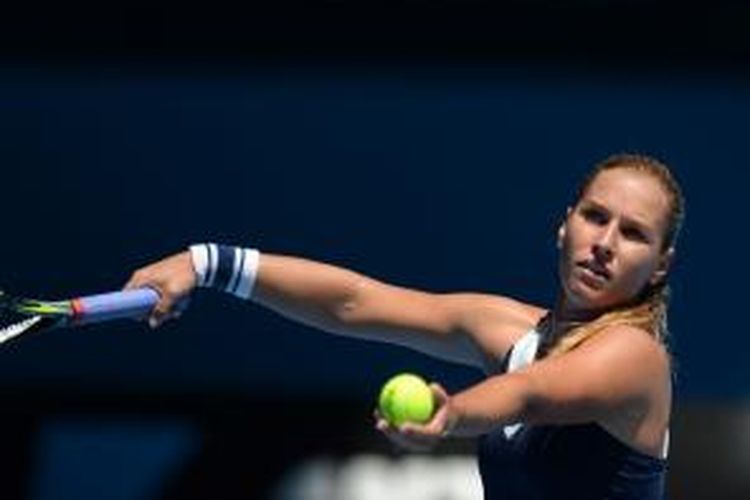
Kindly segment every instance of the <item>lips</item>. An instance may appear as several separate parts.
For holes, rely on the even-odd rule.
[[[612,274],[604,266],[600,265],[594,261],[582,261],[579,265],[605,280],[609,280]]]

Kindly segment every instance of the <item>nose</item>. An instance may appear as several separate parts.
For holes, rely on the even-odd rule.
[[[593,250],[596,257],[604,261],[608,261],[612,259],[616,242],[616,228],[615,224],[610,224],[603,228],[595,242]]]

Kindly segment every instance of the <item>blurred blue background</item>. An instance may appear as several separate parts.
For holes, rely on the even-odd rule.
[[[688,217],[673,275],[674,299],[671,320],[680,375],[679,394],[691,397],[743,398],[750,373],[733,315],[708,312],[741,308],[745,267],[734,261],[743,242],[741,200],[746,175],[738,163],[746,136],[743,122],[750,113],[750,92],[736,82],[715,78],[609,75],[501,67],[489,71],[466,67],[402,70],[383,68],[376,71],[280,69],[212,77],[131,73],[108,78],[97,73],[54,70],[13,73],[1,90],[3,160],[7,168],[4,208],[10,240],[3,247],[3,283],[35,296],[60,296],[120,287],[136,268],[199,241],[218,241],[314,258],[346,266],[387,281],[430,290],[477,290],[504,294],[548,306],[556,293],[554,232],[583,174],[608,154],[631,150],[655,155],[672,166],[686,193]],[[444,369],[392,347],[368,345],[318,334],[227,297],[200,293],[185,320],[152,333],[138,324],[97,327],[26,340],[0,352],[3,381],[104,386],[115,384],[135,389],[223,390],[288,394],[314,392],[357,396],[402,364],[442,373]]]
[[[0,79],[0,159],[3,177],[4,244],[0,246],[0,283],[11,292],[53,298],[120,288],[136,268],[201,241],[215,241],[327,261],[397,284],[433,291],[478,291],[508,295],[542,305],[552,304],[556,290],[554,234],[579,180],[597,161],[614,152],[639,152],[654,155],[671,165],[687,197],[687,220],[678,248],[670,316],[677,375],[670,490],[675,498],[746,498],[750,488],[742,472],[749,463],[746,353],[750,344],[735,316],[744,308],[746,210],[741,205],[748,176],[744,163],[750,100],[746,43],[733,28],[744,13],[728,1],[712,13],[713,53],[691,31],[709,13],[684,5],[687,28],[659,29],[672,4],[645,9],[613,2],[571,2],[565,11],[541,1],[538,12],[517,6],[451,10],[451,2],[421,18],[418,9],[291,2],[293,15],[311,15],[307,24],[271,8],[236,17],[217,8],[205,17],[187,7],[175,18],[166,17],[167,4],[145,18],[136,4],[124,17],[96,8],[81,20],[68,11],[38,24],[32,11],[16,11],[25,24],[3,21]],[[346,456],[366,451],[393,453],[369,428],[369,412],[381,382],[396,371],[411,370],[458,390],[479,379],[479,373],[391,346],[336,338],[289,322],[257,306],[215,293],[198,292],[184,318],[155,331],[129,321],[28,337],[0,349],[0,389],[6,401],[4,471],[9,498],[57,499],[118,498],[264,498],[292,464],[315,452]],[[634,18],[642,36],[635,40],[609,35],[631,33]],[[471,453],[471,446],[458,444],[443,453]],[[453,18],[469,23],[454,31],[445,29]],[[706,465],[707,448],[722,457]],[[241,18],[257,29],[246,34]]]

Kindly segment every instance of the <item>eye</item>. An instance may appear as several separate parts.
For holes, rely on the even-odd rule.
[[[624,228],[622,232],[625,237],[632,240],[646,243],[649,241],[648,238],[644,232],[637,228],[629,227]]]
[[[583,217],[585,220],[599,224],[606,223],[607,221],[607,215],[602,211],[598,209],[594,208],[584,208],[581,212]]]

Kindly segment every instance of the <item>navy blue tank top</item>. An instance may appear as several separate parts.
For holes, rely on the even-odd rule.
[[[619,441],[596,423],[575,425],[519,425],[511,432],[503,427],[481,437],[478,450],[479,470],[486,500],[664,500],[667,461],[640,452]],[[512,350],[504,361],[501,373],[507,372]],[[520,342],[514,345],[513,350],[522,347]]]

